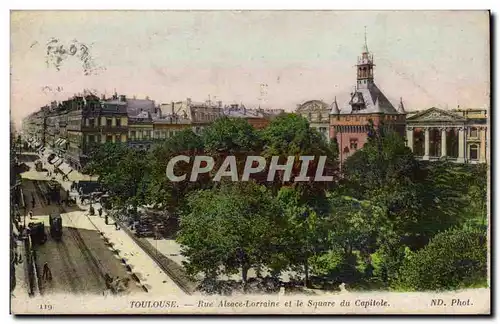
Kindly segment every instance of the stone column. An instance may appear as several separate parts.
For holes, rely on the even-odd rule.
[[[446,138],[447,134],[447,129],[448,128],[445,127],[441,128],[441,157],[446,157],[447,155],[447,148],[446,144],[447,144]]]
[[[406,130],[407,145],[413,152],[414,148],[413,137],[414,128],[412,127],[407,127]]]
[[[465,163],[465,127],[459,127],[458,140],[458,155],[457,162],[460,163]]]
[[[423,160],[429,160],[430,150],[430,129],[429,127],[425,127],[424,129],[425,139],[424,149],[425,149],[424,153]]]
[[[482,163],[486,163],[487,161],[487,152],[486,148],[487,136],[487,128],[485,127],[481,127],[480,129],[479,127],[480,143],[480,149],[479,162]]]

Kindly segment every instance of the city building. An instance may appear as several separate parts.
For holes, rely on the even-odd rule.
[[[329,117],[330,111],[330,106],[324,102],[320,100],[309,100],[297,106],[296,113],[307,119],[310,123],[310,127],[316,129],[319,133],[323,135],[328,142],[329,140],[329,135],[330,121]]]
[[[44,106],[37,111],[31,114],[24,119],[22,123],[22,131],[27,142],[29,142],[31,147],[34,148],[40,147],[45,145],[46,120],[45,116],[47,113],[49,108],[48,106]]]
[[[118,97],[116,94],[110,99],[100,98],[92,94],[87,94],[83,96],[76,96],[69,101],[70,109],[67,115],[67,137],[69,142],[66,157],[72,167],[79,170],[88,162],[89,156],[94,147],[100,143],[113,142],[127,142],[128,123],[127,112],[126,108],[127,104],[125,96]]]
[[[413,113],[407,117],[407,123],[406,132],[407,144],[413,151],[416,157],[423,160],[448,160],[459,163],[489,163],[488,150],[488,114],[486,109],[466,109],[444,110],[433,107],[426,110]]]
[[[223,108],[223,115],[232,118],[240,118],[244,119],[252,126],[257,129],[262,129],[266,127],[270,122],[270,118],[273,114],[268,113],[263,109],[258,108],[254,109],[247,109],[243,104],[237,105],[239,104],[231,104]]]
[[[397,132],[404,136],[405,132],[406,114],[402,99],[401,99],[397,109],[392,104],[374,82],[374,61],[373,56],[368,49],[365,35],[365,43],[363,47],[362,53],[357,62],[357,83],[350,95],[349,100],[340,110],[336,100],[331,104],[330,119],[330,138],[336,141],[339,148],[339,159],[341,164],[348,157],[361,148],[367,142],[368,136],[368,126],[371,121],[375,128],[384,127],[392,128]]]
[[[154,140],[158,142],[169,138],[173,136],[178,132],[187,129],[191,128],[191,121],[188,119],[181,116],[174,114],[162,115],[163,110],[160,113],[153,117],[153,122]]]
[[[160,115],[160,109],[155,106],[155,102],[149,98],[141,99],[132,98],[134,99],[127,99],[127,112],[129,124],[128,125],[128,139],[127,144],[132,147],[140,149],[148,149],[153,142],[153,133],[154,129],[153,124],[153,116]]]
[[[222,103],[221,101],[213,102],[210,100],[203,102],[195,102],[190,99],[192,98],[188,98],[184,101],[172,102],[169,104],[162,104],[160,108],[164,114],[177,115],[183,118],[188,119],[191,121],[193,131],[197,134],[201,133],[202,129],[209,125],[218,118],[224,115]]]

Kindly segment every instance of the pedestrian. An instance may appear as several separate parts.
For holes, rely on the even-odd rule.
[[[47,262],[46,261],[43,267],[42,278],[42,279],[46,281],[52,281],[52,276],[51,271],[49,267]]]
[[[33,213],[30,209],[29,216],[31,220],[33,217]]]
[[[119,230],[119,226],[117,222],[115,220],[115,229],[118,230]]]
[[[103,213],[102,207],[99,207],[98,211],[99,217],[102,217],[102,211]]]

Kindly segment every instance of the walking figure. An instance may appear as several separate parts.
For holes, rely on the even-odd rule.
[[[119,226],[117,222],[115,220],[115,224],[113,225],[115,225],[115,229],[118,230],[119,230]]]
[[[30,219],[34,218],[33,217],[33,212],[31,211],[30,210],[29,215]]]
[[[42,278],[42,280],[47,281],[52,281],[52,276],[51,271],[49,267],[47,262],[46,261],[43,267]]]
[[[99,216],[100,217],[102,217],[102,213],[103,211],[101,206],[98,210]]]

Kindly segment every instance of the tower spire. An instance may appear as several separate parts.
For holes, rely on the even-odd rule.
[[[368,27],[364,26],[364,40],[363,53],[368,53],[367,40],[367,28]]]

